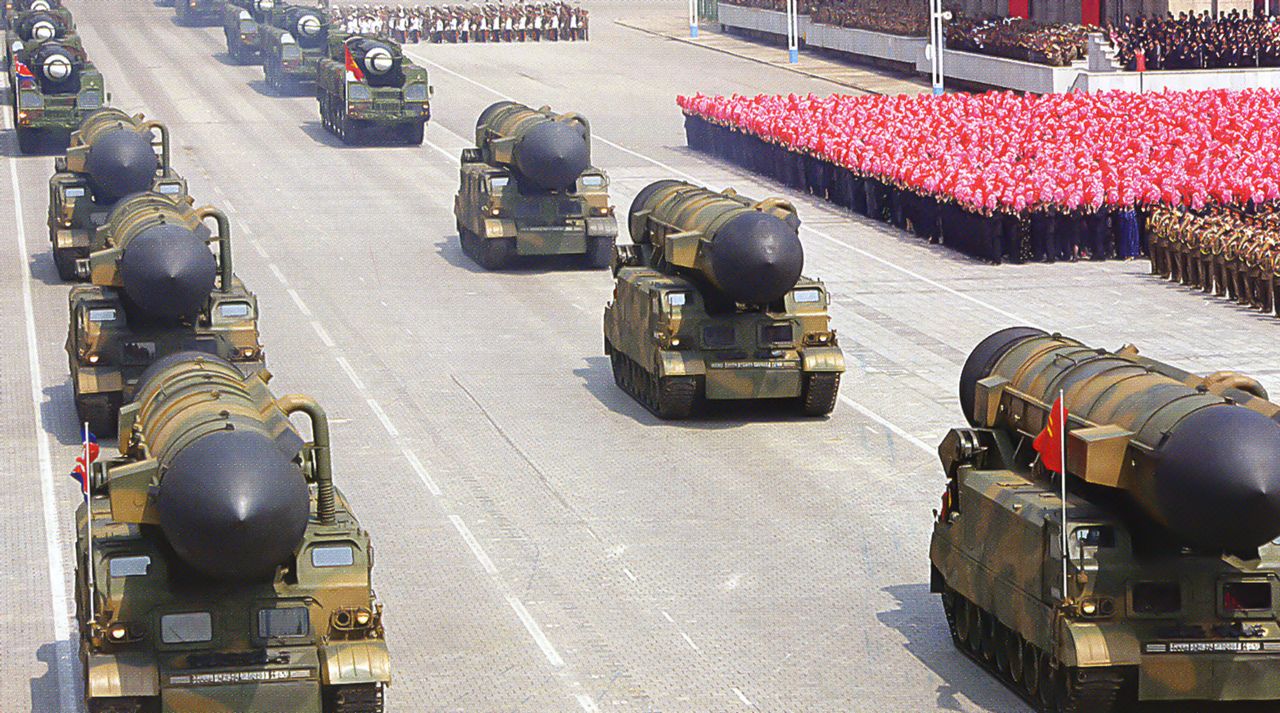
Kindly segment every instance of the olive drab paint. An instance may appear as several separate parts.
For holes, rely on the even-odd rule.
[[[835,407],[844,358],[828,315],[829,295],[821,282],[801,276],[803,253],[798,236],[799,220],[791,203],[775,198],[756,202],[728,190],[720,193],[679,181],[665,180],[649,185],[638,194],[628,216],[633,246],[618,246],[613,264],[615,280],[614,298],[606,307],[604,317],[605,348],[618,385],[661,418],[687,418],[705,400],[791,400],[807,416],[823,416]]]
[[[587,267],[604,269],[610,262],[617,233],[617,222],[608,192],[607,173],[591,164],[591,133],[589,121],[579,114],[556,114],[547,107],[535,109],[513,102],[497,102],[482,112],[476,123],[476,147],[463,150],[460,169],[460,186],[453,205],[462,251],[487,270],[501,269],[518,256],[580,256]]]
[[[299,395],[275,396],[268,388],[269,373],[245,376],[236,365],[206,354],[186,352],[157,361],[142,379],[136,400],[120,411],[119,457],[93,464],[89,504],[78,507],[76,596],[81,638],[80,652],[90,710],[237,713],[243,711],[288,711],[292,713],[369,713],[383,710],[383,688],[392,680],[380,604],[371,584],[373,545],[332,480],[328,417],[313,399]],[[301,413],[310,421],[312,440],[306,442],[289,418]]]
[[[930,551],[932,592],[940,593],[955,645],[1029,698],[1056,710],[1126,711],[1137,701],[1280,701],[1274,681],[1274,655],[1280,652],[1280,624],[1276,610],[1280,579],[1280,441],[1279,409],[1256,380],[1228,371],[1202,377],[1140,355],[1132,345],[1111,353],[1029,327],[1015,327],[992,334],[975,348],[961,372],[959,401],[971,427],[951,430],[938,449],[948,481],[934,525]],[[1057,477],[1039,463],[1030,442],[1044,427],[1059,392],[1067,409],[1065,503]]]
[[[419,146],[424,138],[424,128],[430,117],[430,98],[433,92],[427,71],[407,58],[398,44],[390,40],[345,34],[331,28],[328,34],[329,56],[318,64],[316,77],[317,97],[323,126],[348,144],[357,143],[371,136],[373,131],[384,130],[402,142]],[[348,56],[357,73],[348,71]]]

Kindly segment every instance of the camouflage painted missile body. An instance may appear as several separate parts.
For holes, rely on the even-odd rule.
[[[329,56],[329,43],[330,21],[326,11],[320,8],[288,4],[277,1],[259,25],[260,54],[263,63],[265,82],[270,89],[278,93],[298,92],[305,84],[316,81],[318,63]]]
[[[120,411],[119,457],[95,464],[91,472],[92,541],[88,534],[86,506],[77,512],[76,602],[88,710],[93,713],[380,713],[383,709],[383,688],[391,679],[379,601],[371,585],[373,554],[370,539],[333,483],[328,423],[324,411],[309,396],[273,396],[266,371],[246,377],[236,366],[206,354],[184,353],[156,362],[141,381],[137,400]],[[308,416],[314,440],[306,443],[288,417],[298,412]]]
[[[407,58],[398,44],[385,39],[343,34],[331,29],[329,33],[330,56],[318,64],[316,81],[318,102],[323,126],[349,144],[359,142],[375,130],[389,130],[400,140],[411,145],[420,145],[424,137],[424,128],[430,117],[430,97],[432,93],[427,71]],[[345,61],[349,53],[360,75],[350,76]]]
[[[961,375],[961,403],[972,427],[952,430],[938,449],[949,480],[931,540],[932,590],[941,594],[956,645],[1045,710],[1129,711],[1135,701],[1280,701],[1280,516],[1280,410],[1256,381],[1231,372],[1200,377],[1139,355],[1132,346],[1110,353],[1030,328],[1014,328],[993,334],[973,351]],[[1049,410],[1062,389],[1068,411],[1066,528],[1067,552],[1064,577],[1062,502],[1056,476],[1043,471],[1029,442],[1047,426]]]
[[[197,27],[215,25],[221,18],[225,0],[174,0],[175,20],[180,26]]]
[[[222,23],[229,57],[238,64],[252,64],[258,62],[261,43],[259,24],[266,21],[275,5],[275,0],[227,0],[222,10]]]
[[[190,201],[185,180],[171,168],[169,135],[164,123],[146,120],[141,114],[130,116],[114,108],[104,108],[90,114],[72,135],[66,156],[55,159],[56,173],[50,178],[48,224],[52,252],[59,276],[65,280],[88,279],[86,257],[92,252],[104,248],[105,234],[98,230],[118,201],[137,192],[148,191],[168,197],[176,202]],[[77,272],[77,264],[85,269]]]
[[[117,409],[132,399],[141,376],[153,362],[171,353],[194,350],[223,357],[249,375],[263,368],[264,360],[257,324],[257,299],[232,272],[230,223],[222,212],[209,206],[193,210],[188,201],[174,202],[169,196],[142,192],[115,205],[95,240],[106,247],[91,254],[87,260],[91,285],[74,287],[69,298],[70,321],[67,348],[77,411],[98,436],[114,434]],[[214,235],[205,224],[210,220],[218,227]],[[217,258],[206,244],[217,242]]]
[[[535,109],[506,100],[489,106],[480,116],[476,125],[476,147],[462,150],[459,188],[454,208],[461,247],[469,257],[487,269],[499,269],[518,256],[582,255],[587,267],[602,268],[609,265],[617,233],[616,217],[608,193],[608,179],[604,171],[591,165],[589,121],[579,114],[556,114],[546,107]]]
[[[66,147],[70,135],[87,115],[103,106],[105,95],[103,76],[88,58],[69,12],[63,7],[47,10],[29,10],[16,14],[12,31],[7,33],[6,56],[19,149],[26,153],[33,153],[46,147],[60,150]],[[30,71],[31,79],[20,79],[16,71],[20,63]]]
[[[802,276],[803,254],[797,233],[799,220],[791,204],[778,198],[755,202],[728,190],[722,193],[668,179],[649,185],[636,196],[629,215],[633,246],[618,246],[613,268],[616,281],[613,301],[606,307],[604,318],[605,352],[610,356],[617,384],[661,418],[688,418],[702,400],[794,400],[805,415],[822,416],[833,410],[845,362],[827,313],[829,297],[822,283]]]

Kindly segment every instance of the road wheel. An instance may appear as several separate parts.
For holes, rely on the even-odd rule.
[[[660,418],[668,420],[677,420],[689,418],[693,413],[699,391],[696,377],[651,377],[655,394],[655,412]]]
[[[1022,668],[1021,681],[1023,689],[1031,699],[1035,700],[1039,693],[1040,676],[1039,671],[1039,654],[1036,648],[1028,642],[1022,641],[1023,650],[1021,656]]]
[[[78,276],[76,272],[75,265],[77,257],[77,251],[70,249],[59,249],[55,248],[52,252],[55,265],[59,277],[64,281],[74,281],[78,280]]]
[[[1012,633],[1000,622],[993,617],[993,639],[992,644],[994,651],[994,658],[997,670],[1003,675],[1009,676],[1011,672],[1011,661],[1009,655],[1009,642],[1013,637]]]
[[[80,423],[88,423],[90,432],[101,438],[115,436],[118,427],[117,418],[122,399],[120,393],[109,393],[82,395],[77,392],[75,401]]]
[[[802,400],[802,411],[805,416],[818,417],[829,415],[835,408],[841,376],[839,373],[812,373],[805,376]]]
[[[1013,682],[1020,685],[1023,681],[1024,667],[1023,655],[1025,648],[1022,638],[1014,632],[1006,630],[1004,644],[1005,652],[1003,656],[1007,663],[1007,673]]]
[[[968,648],[972,629],[972,608],[967,600],[952,591],[953,602],[952,606],[955,618],[955,638],[958,648]]]
[[[1042,653],[1038,657],[1039,663],[1037,667],[1038,671],[1038,700],[1043,711],[1051,711],[1056,710],[1056,690],[1057,683],[1051,663],[1050,657]]]

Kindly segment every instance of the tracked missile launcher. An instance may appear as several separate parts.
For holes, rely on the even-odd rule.
[[[102,75],[88,57],[66,9],[47,11],[28,11],[17,20],[15,30],[9,33],[10,39],[8,49],[9,81],[19,148],[23,153],[33,153],[45,149],[61,150],[66,147],[70,134],[86,116],[103,105],[105,93]]]
[[[805,416],[824,416],[833,410],[845,362],[827,313],[829,298],[823,283],[802,276],[803,252],[798,236],[799,220],[791,204],[778,198],[755,202],[727,189],[723,194],[671,179],[649,185],[638,194],[628,216],[633,246],[618,246],[613,264],[616,290],[604,316],[605,353],[610,357],[617,385],[663,419],[687,418],[706,400],[773,400],[794,402]]]
[[[426,70],[405,57],[399,45],[388,40],[349,35],[341,42],[331,42],[331,57],[320,62],[317,69],[317,96],[323,126],[348,144],[359,143],[381,129],[407,144],[420,145],[424,137],[424,128],[430,117],[430,97],[432,92]]]
[[[997,332],[976,346],[960,374],[960,402],[971,427],[952,430],[938,448],[948,480],[931,541],[932,590],[940,594],[955,645],[1042,709],[1096,713],[1133,710],[1136,701],[1206,703],[1226,701],[1280,701],[1280,463],[1280,410],[1257,381],[1231,372],[1201,377],[1145,357],[1131,346],[1111,353],[1035,329],[1019,327]],[[1045,437],[1042,446],[1060,454],[1065,430],[1066,501],[1059,476],[1045,468],[1032,442],[1045,430],[1060,393],[1067,413],[1065,428]]]
[[[275,0],[228,0],[224,5],[222,12],[222,23],[229,57],[238,64],[251,64],[258,62],[261,45],[259,24],[266,21],[275,5]]]
[[[88,279],[88,254],[104,248],[105,234],[98,231],[115,205],[126,196],[146,191],[180,202],[190,203],[186,181],[171,168],[169,135],[164,123],[146,120],[141,114],[131,116],[111,107],[91,113],[72,135],[66,156],[55,159],[55,174],[50,178],[48,224],[52,253],[59,276],[64,280]]]
[[[191,27],[198,27],[214,25],[221,19],[223,7],[225,0],[173,0],[175,13],[175,20],[179,25]]]
[[[192,350],[219,356],[251,375],[265,366],[259,339],[256,298],[232,272],[230,224],[223,213],[209,206],[193,210],[188,202],[153,193],[140,193],[123,200],[113,208],[95,240],[106,246],[87,257],[90,284],[73,288],[69,297],[70,325],[66,344],[77,412],[97,436],[114,434],[118,409],[133,398],[143,373],[152,363],[169,354]],[[216,235],[204,225],[209,219],[217,225]],[[210,242],[218,244],[217,257],[209,249]]]
[[[140,381],[136,400],[120,412],[119,455],[91,467],[89,504],[78,509],[75,595],[87,702],[90,713],[229,711],[272,713],[381,713],[390,667],[379,601],[371,585],[372,545],[333,481],[328,421],[323,409],[308,396],[271,394],[266,372],[246,377],[238,367],[208,354],[182,353],[155,362]],[[306,442],[288,417],[299,413],[308,417],[312,441]]]
[[[461,247],[466,254],[486,269],[500,269],[517,256],[580,255],[588,267],[603,268],[610,263],[618,227],[608,192],[608,179],[604,171],[591,165],[589,122],[579,114],[555,114],[546,107],[536,110],[508,100],[489,106],[480,116],[476,125],[476,147],[464,149],[461,160],[460,185],[454,208]]]
[[[260,55],[263,63],[265,82],[268,88],[279,93],[299,92],[304,85],[316,80],[318,63],[330,54],[329,45],[330,21],[327,12],[321,8],[301,6],[278,2],[264,14],[264,22],[259,24]]]

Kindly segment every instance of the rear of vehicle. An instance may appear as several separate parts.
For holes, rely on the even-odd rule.
[[[225,0],[174,0],[175,16],[178,23],[185,26],[204,26],[216,24],[221,18]]]
[[[38,151],[41,139],[48,138],[59,147],[65,151],[71,132],[78,128],[84,116],[102,107],[105,95],[102,75],[91,62],[86,62],[81,72],[78,91],[73,93],[44,93],[36,82],[19,82],[11,72],[11,86],[19,87],[14,97],[15,113],[15,124],[21,149],[24,153]]]
[[[333,60],[325,60],[318,66],[317,93],[323,125],[347,143],[356,143],[373,138],[380,132],[393,139],[412,145],[420,145],[424,139],[425,126],[430,118],[430,100],[432,91],[426,71],[416,67],[405,67],[405,83],[400,86],[372,86],[368,83],[349,77],[344,64]]]

